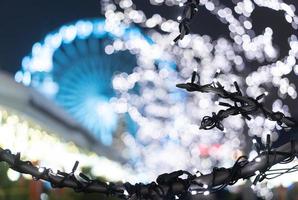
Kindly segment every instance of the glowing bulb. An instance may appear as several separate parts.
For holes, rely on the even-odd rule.
[[[196,195],[197,193],[197,191],[191,191],[192,196],[193,195]]]
[[[7,178],[8,176],[9,180],[13,181],[17,181],[20,177],[20,173],[11,169],[8,169],[7,174]]]
[[[196,172],[196,177],[200,177],[202,174],[200,172]]]
[[[43,167],[41,167],[37,170],[41,173],[43,173],[45,170],[45,168]]]

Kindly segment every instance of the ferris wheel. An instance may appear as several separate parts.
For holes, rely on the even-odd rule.
[[[119,119],[125,123],[125,130],[135,135],[136,125],[127,113],[117,111],[111,103],[114,99],[116,93],[113,87],[112,82],[114,75],[126,75],[132,73],[137,64],[137,60],[135,55],[128,45],[131,39],[138,39],[146,42],[148,39],[143,35],[139,29],[135,27],[131,27],[121,24],[111,24],[102,19],[92,19],[90,20],[82,20],[69,24],[63,26],[57,30],[48,34],[44,40],[33,45],[31,54],[25,57],[22,61],[22,69],[15,76],[15,80],[29,86],[29,85],[37,89],[44,94],[55,100],[56,103],[62,107],[75,119],[89,130],[105,145],[111,145],[113,140],[113,135],[118,129]]]

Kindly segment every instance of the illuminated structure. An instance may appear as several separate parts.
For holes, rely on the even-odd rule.
[[[126,145],[133,165],[137,173],[142,175],[142,181],[154,179],[158,174],[179,169],[198,170],[206,172],[215,166],[231,166],[235,158],[243,154],[242,150],[247,140],[244,127],[248,126],[248,135],[261,137],[263,142],[269,132],[273,141],[278,138],[278,127],[260,115],[249,121],[245,120],[238,116],[227,119],[223,122],[225,128],[224,133],[218,130],[202,131],[198,125],[203,117],[221,108],[213,104],[214,96],[209,94],[188,94],[178,91],[174,84],[182,82],[189,78],[194,69],[198,72],[200,78],[199,83],[204,84],[219,80],[227,90],[233,89],[232,85],[234,80],[238,82],[240,86],[248,96],[256,97],[272,86],[276,86],[280,97],[289,96],[294,99],[298,96],[294,86],[286,76],[293,71],[297,74],[296,56],[298,49],[297,37],[293,34],[289,41],[290,50],[285,58],[279,58],[278,51],[273,42],[273,30],[269,27],[264,29],[263,33],[256,35],[253,30],[250,17],[256,6],[264,7],[285,12],[285,19],[292,24],[293,29],[297,28],[297,17],[292,6],[276,1],[269,5],[266,1],[245,1],[235,3],[233,10],[215,1],[198,1],[200,6],[204,7],[228,26],[232,41],[225,38],[214,39],[207,35],[189,34],[175,45],[171,43],[178,34],[178,22],[164,18],[157,14],[148,17],[142,10],[135,9],[134,4],[131,0],[120,0],[115,6],[114,1],[101,1],[106,19],[107,30],[118,30],[119,25],[131,26],[131,24],[136,23],[148,28],[160,29],[164,34],[153,30],[148,33],[152,41],[144,40],[137,37],[131,38],[131,42],[121,40],[124,47],[135,53],[138,66],[131,73],[115,75],[112,81],[113,88],[118,96],[111,99],[110,104],[120,113],[128,113],[132,120],[138,127],[136,137],[124,132],[121,138]],[[255,71],[250,73],[244,81],[240,75],[246,67],[246,62],[256,61],[260,63],[260,67]],[[279,98],[273,104],[273,111],[281,111],[289,115],[287,107]],[[166,1],[166,5],[182,5],[183,1],[168,0],[164,1],[149,1],[158,7]],[[114,52],[117,46],[116,42],[107,48],[107,52]],[[16,76],[16,80],[24,82],[25,72]],[[251,159],[256,156],[256,151],[252,150],[250,154]],[[133,88],[138,88],[138,92],[131,90]],[[182,159],[186,162],[176,162]]]
[[[132,73],[133,68],[137,66],[137,61],[132,49],[126,45],[134,39],[146,40],[142,35],[139,29],[123,25],[117,28],[110,26],[101,19],[94,19],[92,20],[81,20],[73,24],[64,25],[58,30],[47,35],[41,43],[34,44],[32,50],[32,54],[24,58],[22,62],[22,70],[17,73],[15,77],[16,81],[35,87],[44,94],[51,97],[60,105],[66,109],[71,116],[86,127],[97,138],[105,145],[111,145],[113,141],[113,136],[119,128],[118,125],[122,120],[125,127],[123,131],[127,131],[134,135],[136,128],[128,114],[118,115],[123,112],[116,109],[111,103],[115,98],[115,92],[112,86],[112,77],[118,74],[127,74]]]
[[[46,36],[44,41],[33,45],[32,54],[24,58],[22,62],[22,70],[15,75],[15,81],[32,86],[44,94],[55,100],[66,109],[71,116],[81,123],[106,145],[113,144],[112,136],[116,131],[120,140],[108,148],[113,152],[126,159],[135,167],[142,162],[143,153],[139,150],[143,144],[135,143],[139,145],[137,150],[130,142],[135,141],[138,133],[148,126],[137,114],[143,115],[149,118],[151,114],[147,113],[149,104],[140,102],[138,97],[148,92],[147,83],[152,82],[151,93],[155,87],[153,82],[157,75],[156,68],[166,78],[169,72],[175,73],[176,64],[172,59],[170,54],[161,52],[151,39],[142,35],[139,29],[120,23],[116,20],[81,20],[74,24],[65,25],[58,30]],[[127,104],[128,98],[135,98],[135,103],[143,108],[136,112],[136,106]],[[181,100],[176,89],[169,89],[173,91],[172,97],[174,102]],[[175,83],[175,76],[174,79],[168,79],[168,87],[171,87],[171,83]],[[161,99],[161,104],[165,101]]]

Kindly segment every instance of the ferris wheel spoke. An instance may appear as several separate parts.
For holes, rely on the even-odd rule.
[[[62,47],[64,47],[64,51],[65,53],[68,57],[68,58],[72,59],[76,59],[80,56],[77,49],[75,45],[71,44],[67,44]]]
[[[122,41],[130,39],[127,37],[117,36],[104,29],[104,19],[99,24],[99,20],[91,21],[93,28],[93,32],[89,34],[82,32],[84,24],[89,26],[91,22],[80,21],[80,27],[76,26],[77,24],[66,25],[62,27],[56,32],[47,35],[55,35],[61,38],[60,44],[55,46],[55,49],[51,55],[52,69],[50,72],[42,72],[54,82],[57,86],[57,90],[52,96],[59,106],[63,108],[76,120],[100,138],[103,131],[104,136],[108,134],[112,135],[117,123],[118,115],[111,106],[109,102],[111,98],[117,95],[112,85],[112,81],[115,75],[123,72],[128,73],[132,73],[137,59],[135,55],[128,51],[118,50],[108,53],[106,51],[107,45],[113,45],[116,40]],[[32,78],[39,81],[42,86],[44,78],[40,79],[40,74],[32,72]],[[53,36],[54,40],[48,40],[43,43],[50,41],[52,46],[57,42]],[[77,33],[73,35],[68,35],[65,33]],[[96,31],[96,27],[101,30]]]

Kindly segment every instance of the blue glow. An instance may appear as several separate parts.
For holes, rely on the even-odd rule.
[[[172,60],[165,60],[159,59],[156,61],[156,65],[157,64],[159,69],[165,69],[172,70],[176,70],[176,66],[177,66],[175,62]]]
[[[96,37],[101,38],[106,34],[107,34],[104,27],[105,27],[105,23],[104,20],[96,20],[94,24],[93,25],[93,33]]]
[[[31,82],[31,76],[30,72],[25,72],[23,76],[23,80],[22,80],[24,85],[29,86]]]
[[[42,48],[40,43],[38,42],[34,44],[32,50],[32,54],[34,55],[38,55],[41,50],[41,48]]]
[[[130,28],[132,29],[127,29],[125,30],[125,34],[124,38],[129,39],[133,38],[142,37],[141,31],[139,29],[135,28]]]
[[[63,42],[67,44],[72,42],[76,37],[77,31],[75,26],[73,25],[69,25],[71,26],[62,26],[59,31],[59,33],[62,37],[63,38]]]
[[[91,22],[87,21],[78,21],[75,26],[76,26],[76,29],[78,33],[78,38],[83,39],[87,39],[85,38],[89,37],[93,30],[93,24]]]
[[[88,51],[84,46],[84,40],[77,41],[80,45],[80,51],[74,51],[70,53],[72,44],[63,45],[64,51],[59,50],[54,53],[54,61],[55,59],[53,74],[54,81],[57,82],[60,87],[56,97],[57,102],[68,110],[68,112],[89,129],[92,133],[96,133],[97,137],[106,145],[110,145],[112,141],[112,135],[116,130],[118,117],[108,103],[110,98],[115,95],[111,84],[111,80],[115,72],[122,71],[131,72],[135,65],[135,58],[127,52],[118,52],[111,55],[106,55],[102,48],[103,44],[98,43],[98,48],[93,52]],[[82,54],[85,56],[80,56],[77,54]],[[104,39],[103,41],[97,41],[104,43]]]
[[[23,78],[23,73],[20,71],[18,71],[15,75],[15,81],[19,83],[22,82]]]
[[[23,58],[22,61],[22,68],[28,70],[30,65],[30,58],[27,56]]]
[[[126,28],[122,25],[116,33],[107,31],[105,27],[105,20],[99,19],[95,20],[81,20],[73,24],[64,25],[56,32],[48,34],[42,43],[36,43],[33,47],[31,56],[26,56],[22,63],[23,71],[16,74],[15,78],[22,81],[26,85],[30,85],[36,88],[47,96],[52,98],[81,124],[82,124],[101,141],[104,145],[111,145],[113,141],[113,135],[118,131],[125,131],[129,132],[134,136],[137,131],[137,126],[128,113],[118,114],[114,109],[110,103],[110,99],[116,95],[112,86],[112,80],[115,74],[123,73],[124,72],[130,74],[137,65],[136,56],[127,51],[118,51],[114,50],[110,56],[105,53],[105,47],[112,44],[117,39],[126,40],[137,37],[145,38],[137,28]],[[119,119],[125,123],[123,130],[119,130]],[[124,35],[119,36],[123,31]]]
[[[45,39],[45,42],[48,46],[53,48],[54,49],[59,48],[62,42],[62,38],[61,34],[57,33],[55,34],[48,34]]]

